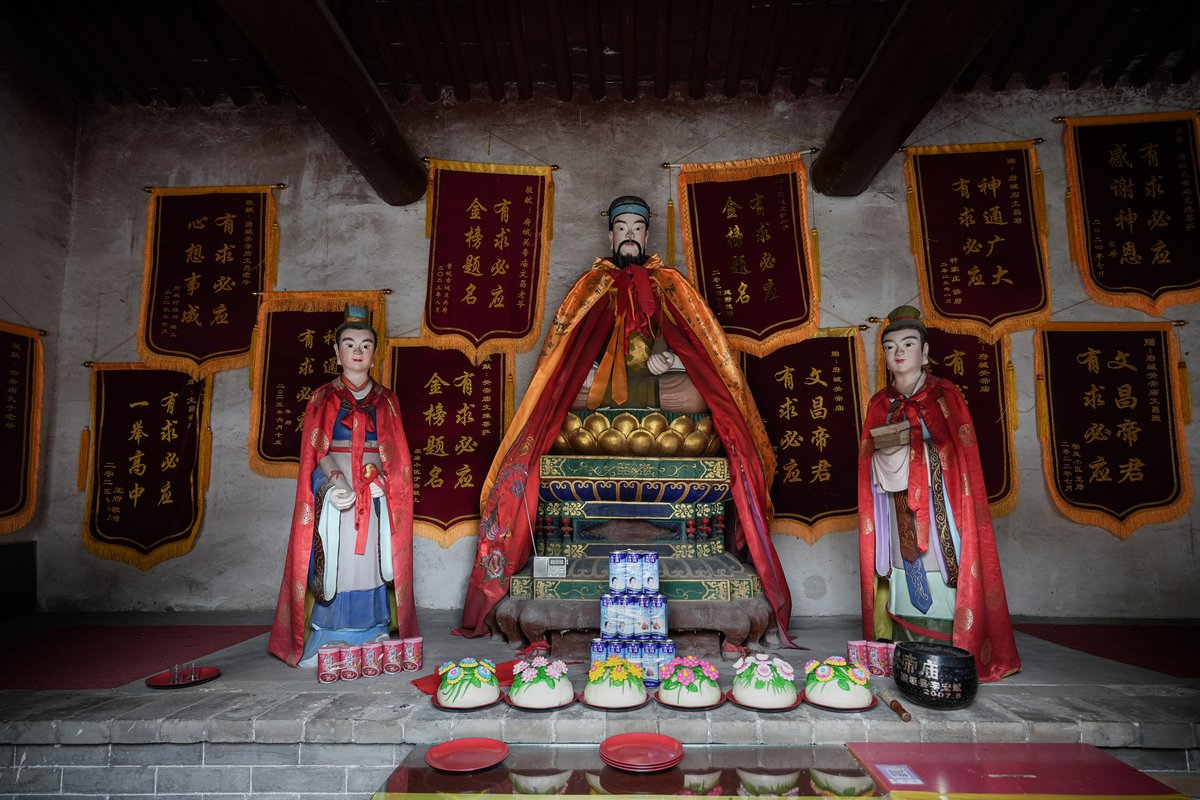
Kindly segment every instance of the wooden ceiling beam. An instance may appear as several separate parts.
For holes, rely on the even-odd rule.
[[[472,0],[472,8],[476,31],[478,37],[491,99],[495,101],[503,100],[505,96],[505,88],[501,72],[496,42],[493,36],[493,25],[489,9],[490,3],[486,0]]]
[[[1045,44],[1039,57],[1027,70],[1024,83],[1027,88],[1036,89],[1043,87],[1048,83],[1052,65],[1062,59],[1064,49],[1070,41],[1076,38],[1081,15],[1087,14],[1090,9],[1090,0],[1074,0],[1070,3],[1052,4],[1044,9],[1044,13],[1056,15],[1047,17],[1043,24],[1043,29],[1056,31],[1058,35],[1054,41]]]
[[[627,101],[637,100],[637,39],[636,0],[622,0],[620,14],[621,52],[621,68],[622,98]]]
[[[426,171],[420,159],[412,152],[383,98],[322,0],[220,0],[221,7],[241,28],[275,70],[292,89],[384,201],[392,205],[406,205],[421,198],[426,188]]]
[[[1107,88],[1112,88],[1128,70],[1131,63],[1143,51],[1153,46],[1154,42],[1144,41],[1156,31],[1161,32],[1172,9],[1167,2],[1159,2],[1141,10],[1141,17],[1136,25],[1130,26],[1126,23],[1124,42],[1101,71],[1101,82]],[[1158,35],[1158,40],[1160,44],[1165,37]]]
[[[1093,5],[1089,7],[1087,14],[1093,18],[1099,17],[1101,21],[1089,37],[1087,45],[1068,70],[1068,89],[1078,89],[1092,72],[1099,60],[1109,30],[1121,23],[1123,15],[1119,13],[1117,0],[1106,0],[1102,10]]]
[[[823,29],[828,11],[828,0],[817,0],[811,5],[805,6],[805,14],[798,28],[804,38],[801,45],[796,48],[797,58],[792,73],[790,88],[794,95],[800,96],[806,93],[812,66],[815,62],[817,50],[820,46]]]
[[[604,99],[605,85],[603,59],[602,4],[601,0],[587,0],[584,13],[586,32],[589,92],[592,99],[598,101]]]
[[[862,0],[851,0],[851,4],[843,10],[841,25],[836,38],[837,45],[824,86],[824,93],[829,94],[836,94],[840,89],[844,80],[848,66],[851,41],[858,31],[866,12]]]
[[[425,50],[425,45],[408,0],[398,0],[395,5],[407,51],[423,95],[428,102],[436,102],[440,95],[440,89],[434,79]]]
[[[450,16],[449,3],[435,1],[433,5],[437,24],[442,43],[442,47],[451,76],[455,97],[459,102],[467,102],[471,96],[470,86],[458,36]]]
[[[774,83],[779,67],[780,59],[787,30],[788,20],[791,3],[787,0],[776,0],[772,12],[771,25],[769,37],[756,87],[759,94],[764,95],[769,93]]]
[[[559,0],[546,0],[546,20],[558,96],[562,101],[571,101],[574,87],[570,71],[568,41]]]
[[[670,4],[666,2],[658,2],[655,6],[655,42],[654,95],[659,100],[665,99],[669,95],[670,72]]]
[[[713,11],[712,0],[698,0],[693,24],[692,55],[690,66],[689,85],[689,96],[697,101],[705,96],[706,69],[708,61],[709,43]]]
[[[215,67],[223,76],[222,84],[228,92],[233,103],[239,107],[245,106],[251,97],[244,81],[231,64],[222,43],[221,37],[208,17],[214,12],[208,5],[197,6],[194,2],[185,2],[180,4],[183,9],[186,20],[185,29],[189,31],[190,38],[201,40],[207,48],[208,54]]]
[[[827,195],[852,196],[863,192],[884,165],[891,159],[914,129],[1003,22],[1010,9],[1008,5],[985,0],[908,0],[893,22],[813,164],[811,172],[813,188]]]
[[[402,73],[396,62],[396,57],[390,27],[380,12],[376,2],[368,2],[353,7],[359,9],[364,18],[361,26],[368,30],[382,70],[397,101],[403,103],[409,98],[409,92]]]
[[[64,42],[56,25],[44,19],[36,11],[37,4],[11,4],[0,8],[0,14],[6,17],[12,26],[14,34],[24,38],[23,46],[37,58],[37,63],[74,99],[84,104],[93,102],[96,91],[82,76],[88,74],[78,56],[76,47]]]
[[[521,6],[519,0],[506,0],[505,7],[505,13],[511,45],[510,49],[512,62],[517,85],[518,97],[524,101],[533,97],[532,77],[528,57],[525,46],[525,36]]]
[[[1130,85],[1138,88],[1143,87],[1151,78],[1166,58],[1170,50],[1171,44],[1175,37],[1167,35],[1157,35],[1156,40],[1129,74]],[[1169,31],[1177,31],[1185,29],[1187,16],[1192,7],[1190,3],[1184,2],[1177,6],[1165,29]]]
[[[750,11],[749,6],[749,0],[739,0],[736,5],[734,19],[729,41],[723,93],[728,98],[736,98],[739,92],[741,81],[741,69],[745,48],[745,43],[748,33]]]

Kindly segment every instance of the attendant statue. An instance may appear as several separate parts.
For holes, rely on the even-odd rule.
[[[366,309],[349,307],[345,322],[336,330],[334,350],[342,374],[314,391],[305,412],[295,504],[281,590],[269,643],[269,651],[293,666],[314,664],[318,648],[331,644],[357,644],[387,638],[392,628],[401,637],[419,636],[412,585],[413,487],[411,461],[395,393],[372,380],[370,372],[376,354],[377,336],[367,320]]]
[[[730,464],[732,495],[737,511],[729,538],[735,551],[747,553],[761,579],[779,636],[786,642],[791,603],[787,582],[767,529],[772,510],[767,492],[776,466],[770,443],[735,357],[718,322],[699,292],[685,277],[646,252],[650,212],[645,200],[627,194],[609,205],[608,221],[611,258],[598,258],[572,287],[554,317],[532,379],[482,487],[480,537],[464,605],[462,635],[482,635],[490,631],[487,618],[507,593],[510,577],[524,566],[532,550],[532,520],[536,517],[541,456],[550,453],[571,410],[619,407],[681,412],[706,412]]]
[[[965,401],[955,383],[927,373],[929,344],[919,310],[909,305],[893,309],[882,332],[883,354],[891,382],[869,401],[859,456],[860,573],[864,638],[895,641],[940,641],[968,650],[974,655],[981,680],[997,680],[1021,669],[1010,620],[974,426]]]

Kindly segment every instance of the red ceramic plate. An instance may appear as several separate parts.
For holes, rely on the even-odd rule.
[[[803,701],[802,692],[798,693],[796,701],[791,705],[780,708],[760,708],[746,705],[737,701],[731,689],[725,695],[728,700],[738,707],[757,712],[764,713],[782,713],[796,708],[801,705]]]
[[[199,685],[216,679],[221,673],[219,668],[208,666],[197,666],[195,670],[195,674],[191,679],[173,682],[170,668],[145,679],[145,684],[151,688],[164,689],[175,689]]]
[[[600,744],[600,758],[610,765],[618,765],[622,768],[631,770],[648,769],[664,769],[679,763],[683,755],[683,746],[678,740],[661,734],[645,732],[632,732],[609,737]]]
[[[704,711],[714,709],[722,705],[725,701],[725,695],[720,695],[716,703],[705,706],[687,706],[677,705],[666,701],[660,696],[661,692],[657,690],[653,697],[657,703],[665,707],[677,710],[686,711]]]
[[[486,769],[502,762],[509,755],[509,747],[503,742],[495,739],[479,737],[450,740],[431,747],[425,754],[425,760],[428,765],[436,769],[449,772],[469,772]]]
[[[606,765],[612,768],[626,772],[639,773],[649,773],[660,772],[676,766],[681,763],[682,757],[674,759],[662,764],[655,764],[644,766],[624,764],[607,760],[602,757],[602,759]]]
[[[624,712],[644,707],[650,702],[651,698],[648,692],[646,697],[642,702],[635,705],[623,707],[609,707],[597,706],[587,703],[584,699],[583,692],[578,692],[575,699],[582,705],[590,709],[614,713]]]
[[[860,707],[852,708],[842,708],[834,707],[818,703],[812,700],[802,690],[801,694],[803,701],[819,709],[835,712],[846,713],[856,713],[871,709],[877,705],[878,699],[873,695],[869,704]]]
[[[490,703],[477,706],[467,707],[450,707],[442,705],[438,700],[436,692],[431,697],[432,705],[437,709],[448,712],[470,712],[492,707],[501,702],[501,698],[504,694],[502,691],[500,697]]]

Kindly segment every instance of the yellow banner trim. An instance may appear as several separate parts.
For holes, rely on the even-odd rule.
[[[213,379],[212,375],[194,378],[204,383],[205,401],[198,432],[198,445],[196,517],[188,536],[184,539],[164,545],[144,555],[134,549],[107,542],[99,542],[88,536],[92,517],[92,504],[86,500],[81,534],[85,548],[97,557],[133,565],[144,572],[167,560],[187,555],[193,548],[204,518],[205,508],[205,491],[208,485],[211,466],[211,419]],[[97,363],[91,363],[91,427],[98,431],[100,422],[96,405],[96,374],[100,371],[166,369],[141,363]],[[90,499],[96,471],[94,461],[98,454],[93,452],[88,455],[86,498]]]
[[[31,352],[33,360],[29,402],[30,406],[30,429],[28,433],[29,459],[25,467],[28,479],[28,494],[25,504],[13,514],[0,518],[0,535],[15,532],[28,524],[36,511],[39,483],[42,421],[43,412],[44,350],[40,332],[36,329],[0,321],[0,330],[34,340]]]
[[[1200,289],[1166,291],[1157,298],[1151,298],[1136,292],[1109,291],[1097,285],[1088,268],[1087,243],[1088,239],[1085,222],[1082,218],[1082,186],[1078,154],[1074,145],[1073,128],[1120,124],[1132,124],[1191,120],[1193,124],[1196,140],[1200,143],[1200,110],[1088,117],[1068,117],[1063,119],[1064,129],[1063,135],[1065,167],[1068,189],[1065,195],[1070,256],[1078,269],[1087,294],[1096,302],[1107,306],[1136,309],[1153,316],[1163,316],[1169,306],[1200,302]],[[1194,156],[1200,159],[1200,152]]]
[[[973,335],[989,343],[1015,331],[1027,329],[1050,320],[1052,314],[1050,293],[1048,239],[1043,173],[1040,167],[1034,141],[1020,141],[910,147],[903,148],[905,155],[904,170],[910,237],[910,249],[916,263],[919,287],[927,323],[948,332]],[[1014,316],[993,325],[966,319],[946,319],[937,313],[929,280],[928,269],[923,245],[924,237],[920,219],[920,205],[916,200],[916,181],[914,161],[916,156],[1000,151],[1021,150],[1027,154],[1032,184],[1029,188],[1032,212],[1038,228],[1038,246],[1045,289],[1045,303],[1041,310]]]
[[[811,294],[811,316],[807,322],[772,334],[762,340],[738,334],[725,334],[732,349],[759,357],[763,357],[786,345],[800,342],[812,336],[819,327],[820,289],[814,235],[816,229],[812,226],[808,206],[808,176],[801,153],[787,153],[745,160],[702,163],[684,163],[679,165],[680,173],[678,179],[679,208],[685,261],[688,268],[687,279],[699,288],[695,243],[690,228],[691,209],[686,186],[693,183],[742,181],[747,179],[777,175],[787,170],[799,175],[799,217],[796,228],[805,256],[804,272]]]
[[[258,456],[256,436],[263,421],[262,414],[265,398],[262,382],[262,374],[265,368],[267,337],[265,333],[268,314],[280,311],[343,311],[347,305],[359,305],[367,307],[371,313],[371,324],[381,341],[386,338],[386,303],[382,292],[369,290],[360,292],[349,291],[333,292],[264,292],[259,307],[254,336],[250,374],[251,401],[247,448],[249,463],[253,471],[266,477],[295,479],[298,475],[299,465],[295,462],[269,462]],[[377,347],[373,370],[375,374],[380,374],[383,348]]]
[[[1101,528],[1123,540],[1128,538],[1142,526],[1174,520],[1186,513],[1192,503],[1193,489],[1187,455],[1183,414],[1178,396],[1174,397],[1171,411],[1176,437],[1174,444],[1180,463],[1180,494],[1170,505],[1135,512],[1122,521],[1103,511],[1082,509],[1067,503],[1057,490],[1053,481],[1055,457],[1054,444],[1050,439],[1048,386],[1045,378],[1046,368],[1042,344],[1042,334],[1047,331],[1165,331],[1167,344],[1167,365],[1180,363],[1179,347],[1171,323],[1105,322],[1068,322],[1042,325],[1035,332],[1034,343],[1038,429],[1043,471],[1048,493],[1056,508],[1069,520]]]
[[[146,344],[149,334],[147,317],[152,299],[149,294],[154,268],[153,246],[157,212],[156,199],[161,196],[180,196],[206,194],[262,192],[266,198],[266,229],[262,232],[265,242],[265,262],[263,266],[263,285],[266,290],[273,289],[276,281],[279,235],[276,222],[277,204],[272,184],[255,186],[212,186],[171,188],[149,187],[150,195],[143,248],[143,278],[137,336],[138,355],[146,365],[154,368],[181,371],[199,379],[222,371],[242,368],[248,365],[253,351],[253,342],[246,352],[212,359],[200,364],[187,357],[167,355],[150,351]]]

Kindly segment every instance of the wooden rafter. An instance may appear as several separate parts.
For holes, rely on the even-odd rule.
[[[767,45],[765,50],[757,83],[757,90],[760,95],[768,94],[774,83],[779,67],[781,55],[788,25],[791,3],[786,0],[778,0],[773,4],[770,32]]]
[[[491,99],[497,101],[505,98],[505,88],[501,73],[496,41],[493,35],[493,23],[488,0],[471,0],[476,33],[478,39]]]
[[[693,22],[692,56],[690,64],[688,90],[689,96],[696,100],[704,98],[705,92],[706,70],[708,61],[709,43],[713,10],[712,0],[698,0],[695,16]]]
[[[561,100],[568,101],[572,99],[574,87],[570,72],[568,43],[561,8],[558,0],[546,0],[546,12],[547,26],[555,78],[557,93]]]
[[[504,10],[510,42],[510,54],[517,85],[518,97],[523,100],[530,99],[533,95],[533,87],[528,58],[525,46],[525,35],[520,0],[506,0]]]
[[[455,96],[458,101],[465,102],[471,98],[470,85],[458,37],[450,15],[450,5],[446,3],[433,3],[434,14],[442,44],[442,48],[450,73]]]
[[[729,46],[725,68],[724,95],[729,98],[737,97],[740,88],[742,67],[746,38],[748,34],[750,7],[750,0],[737,0],[732,28],[730,33]]]
[[[670,4],[666,2],[658,2],[655,7],[655,43],[654,82],[654,94],[657,99],[664,99],[668,96],[670,79],[669,72],[671,47],[670,32],[671,17],[670,12]]]

